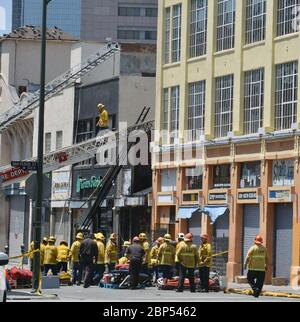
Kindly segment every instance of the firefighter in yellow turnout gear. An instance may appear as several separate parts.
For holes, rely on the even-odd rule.
[[[164,239],[161,237],[159,237],[156,242],[156,245],[152,247],[151,251],[150,252],[150,267],[152,270],[152,274],[153,274],[155,278],[155,282],[157,281],[158,277],[158,269],[159,267],[158,254],[160,246],[164,243]]]
[[[98,233],[95,237],[96,237],[96,241],[98,249],[98,256],[97,261],[94,266],[94,275],[93,282],[96,284],[100,284],[98,283],[102,280],[104,272],[105,272],[105,238],[103,234],[102,233]]]
[[[140,244],[143,248],[145,252],[144,260],[142,264],[142,266],[141,273],[148,274],[148,269],[150,262],[150,245],[147,239],[147,235],[144,233],[140,233],[139,236]]]
[[[254,297],[258,298],[262,291],[264,283],[266,271],[267,271],[268,262],[267,249],[263,245],[263,238],[260,236],[256,236],[255,241],[255,245],[250,248],[247,255],[244,266],[248,271],[247,278],[250,285],[253,290]]]
[[[60,272],[67,272],[68,270],[68,263],[70,255],[70,250],[66,241],[61,241],[60,244],[61,245],[57,247],[57,253],[58,251],[57,259],[58,265],[57,265],[59,273]]]
[[[194,277],[195,269],[197,265],[199,257],[198,254],[197,246],[193,244],[193,235],[190,233],[185,236],[184,245],[182,242],[177,252],[177,257],[180,265],[179,270],[179,280],[177,292],[183,292],[184,288],[184,283],[186,275],[189,279],[190,287],[191,292],[193,293],[196,291]]]
[[[82,267],[79,261],[79,250],[84,237],[82,233],[78,233],[76,236],[76,239],[74,243],[72,244],[70,252],[70,255],[72,267],[72,282],[73,286],[75,284],[79,285],[81,284],[82,276]]]
[[[57,248],[55,245],[55,241],[56,241],[55,237],[51,236],[50,238],[49,236],[48,245],[45,247],[44,260],[45,274],[47,275],[50,269],[52,271],[53,275],[57,275],[57,257],[58,253]]]
[[[114,270],[116,264],[118,260],[117,251],[117,235],[114,233],[110,235],[110,239],[107,244],[106,247],[105,254],[105,258],[106,272],[110,272],[110,271]]]
[[[165,284],[166,280],[172,278],[172,268],[174,267],[175,263],[175,257],[176,251],[175,247],[171,244],[171,235],[169,234],[165,234],[164,237],[164,242],[160,247],[158,251],[159,271],[160,273],[161,271],[164,279]]]
[[[102,130],[108,129],[109,125],[109,118],[107,110],[105,109],[105,105],[99,103],[97,107],[98,107],[99,111],[99,120],[97,124],[98,127]]]
[[[202,235],[201,238],[202,243],[199,249],[199,270],[201,285],[201,292],[204,292],[208,293],[209,291],[209,280],[210,268],[212,264],[212,247],[210,243],[208,243],[208,235]]]
[[[48,238],[44,237],[40,247],[40,259],[41,267],[41,271],[44,272],[44,260],[45,252],[45,248],[48,244]]]

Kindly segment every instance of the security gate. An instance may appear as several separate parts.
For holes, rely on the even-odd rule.
[[[292,252],[292,239],[293,217],[293,209],[292,204],[279,204],[275,206],[275,221],[274,225],[275,229],[274,244],[275,242],[274,257],[274,277],[282,277],[288,280],[290,279],[290,272]]]
[[[201,214],[197,214],[199,213],[195,214],[189,220],[189,232],[193,234],[194,238],[193,239],[193,243],[195,243],[198,247],[201,243],[200,237],[201,235],[201,221],[202,217]]]
[[[225,214],[217,219],[214,225],[213,243],[212,244],[213,248],[213,252],[214,254],[223,252],[228,250],[229,246],[229,212],[228,210]],[[219,256],[214,258],[213,263],[213,270],[217,271],[221,276],[225,276],[226,274],[226,265],[228,261],[228,254],[224,254],[226,255]]]
[[[246,205],[244,206],[243,217],[243,239],[242,260],[243,264],[245,260],[248,252],[249,248],[254,245],[254,241],[255,237],[259,234],[260,226],[260,222],[259,205]]]

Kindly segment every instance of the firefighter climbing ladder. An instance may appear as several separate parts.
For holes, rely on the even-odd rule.
[[[95,68],[99,65],[108,60],[111,56],[121,50],[118,44],[108,44],[105,48],[96,53],[89,57],[86,61],[75,66],[71,69],[62,75],[47,84],[45,88],[45,100],[47,100],[60,92],[65,89],[69,86],[74,83],[81,77]],[[6,129],[10,126],[17,122],[18,120],[23,119],[31,114],[33,110],[37,108],[39,104],[39,95],[40,93],[39,90],[23,98],[21,101],[10,108],[4,114],[0,115],[0,133]]]

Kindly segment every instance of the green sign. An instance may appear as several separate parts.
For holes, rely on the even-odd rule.
[[[76,192],[79,193],[84,190],[89,189],[96,189],[101,183],[103,179],[103,177],[100,177],[92,176],[90,179],[78,177],[77,179],[76,186]]]

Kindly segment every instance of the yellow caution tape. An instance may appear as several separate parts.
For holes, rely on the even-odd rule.
[[[32,255],[35,253],[40,252],[40,250],[35,250],[24,254],[12,257],[9,257],[9,260],[17,259],[31,256]]]
[[[264,291],[260,294],[263,296],[278,297],[300,299],[300,294],[287,293],[283,292],[278,292]],[[231,293],[245,295],[253,295],[253,291],[250,289],[227,289],[223,292],[226,293]]]
[[[217,257],[222,255],[230,253],[228,252],[230,251],[226,251],[216,254],[211,255],[213,256],[207,257],[210,258]]]

